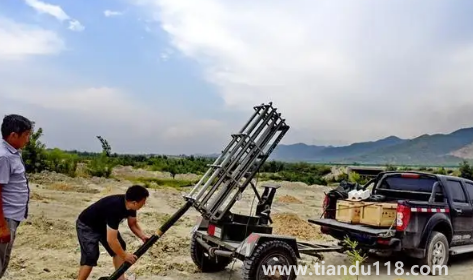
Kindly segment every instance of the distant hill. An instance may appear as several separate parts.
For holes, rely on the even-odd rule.
[[[412,139],[404,139],[394,136],[389,137],[375,141],[355,143],[350,145],[341,147],[308,145],[301,143],[290,145],[284,145],[280,144],[273,152],[270,159],[285,161],[299,161],[348,164],[358,163],[363,164],[429,164],[434,165],[457,164],[466,159],[473,159],[473,127],[460,129],[449,134],[435,134],[431,135],[425,134]]]

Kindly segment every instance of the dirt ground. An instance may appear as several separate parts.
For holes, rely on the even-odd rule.
[[[31,178],[30,218],[19,227],[12,257],[5,279],[11,280],[52,279],[76,279],[80,256],[79,247],[76,237],[75,220],[79,213],[91,203],[104,196],[116,193],[123,193],[132,183],[125,180],[94,178],[90,179],[78,178],[71,178],[57,174],[38,174]],[[198,215],[192,208],[182,219],[163,236],[161,240],[131,267],[127,274],[133,274],[140,280],[162,279],[167,280],[241,280],[241,263],[237,261],[229,266],[226,271],[214,274],[199,273],[189,257],[189,233]],[[272,210],[275,233],[297,236],[301,240],[316,242],[331,242],[330,238],[321,235],[317,226],[306,223],[307,219],[320,216],[324,192],[328,191],[329,187],[319,186],[308,186],[302,183],[277,182],[281,186],[276,195]],[[182,195],[186,192],[172,188],[150,189],[151,195],[146,206],[138,213],[139,222],[144,231],[151,234],[171,215],[183,204]],[[473,256],[462,256],[453,260],[448,277],[454,279],[470,279],[473,272]],[[102,247],[98,267],[93,270],[90,280],[111,274],[114,270],[111,260]],[[248,214],[252,205],[254,210],[256,201],[249,188],[233,208],[233,212]],[[360,276],[360,278],[401,279],[433,279],[427,276],[394,276],[394,262],[389,276],[383,269],[385,261],[380,260],[380,275]],[[130,251],[134,251],[141,245],[141,241],[134,237],[125,222],[121,227],[121,231]],[[325,265],[349,264],[347,256],[334,253],[324,254]],[[314,271],[315,258],[303,257],[303,263],[310,265],[309,271]],[[344,276],[315,276],[319,279],[340,279]],[[123,169],[120,174],[129,178],[132,171]],[[298,279],[314,279],[314,276],[299,276]],[[148,176],[166,176],[165,174],[153,173]],[[435,276],[445,280],[447,276]],[[143,176],[144,171],[140,171],[139,176]]]

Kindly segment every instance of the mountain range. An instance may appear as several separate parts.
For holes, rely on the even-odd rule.
[[[301,161],[317,163],[352,164],[356,163],[363,164],[432,165],[456,165],[464,160],[469,160],[473,159],[473,127],[456,130],[449,134],[425,134],[415,138],[409,139],[403,139],[396,136],[391,136],[375,141],[361,142],[341,147],[309,145],[302,143],[287,145],[282,144],[278,145],[271,155],[270,160],[276,160],[290,162],[297,162]]]

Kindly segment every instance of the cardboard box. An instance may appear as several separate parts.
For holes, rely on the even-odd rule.
[[[387,227],[396,226],[397,207],[397,203],[366,203],[361,212],[360,219],[361,224],[369,225],[379,227]]]
[[[336,220],[342,222],[357,224],[360,222],[361,209],[362,209],[364,205],[364,201],[355,201],[343,200],[339,200],[338,202],[337,200],[336,215]]]

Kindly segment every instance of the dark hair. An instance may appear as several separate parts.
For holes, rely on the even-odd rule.
[[[129,201],[140,201],[143,199],[148,197],[150,195],[149,194],[148,190],[144,187],[140,185],[134,185],[130,187],[129,187],[126,192],[126,200]]]
[[[3,139],[5,139],[12,133],[22,134],[27,131],[31,130],[33,126],[33,124],[30,120],[20,115],[12,114],[4,117],[1,128],[1,131]]]

